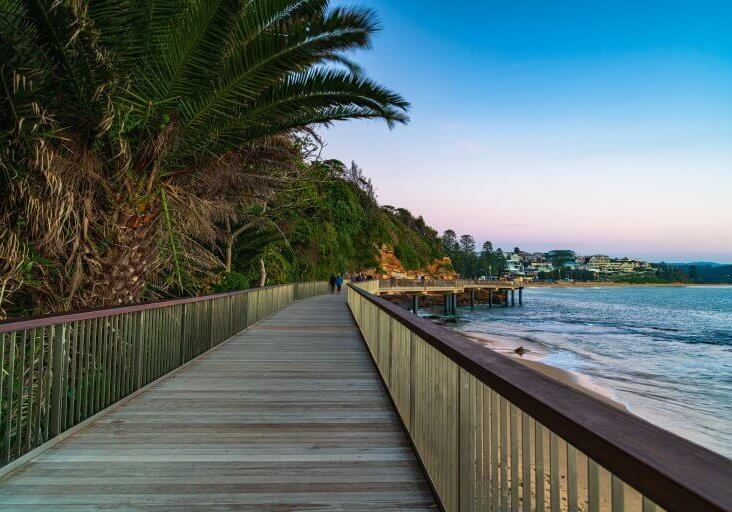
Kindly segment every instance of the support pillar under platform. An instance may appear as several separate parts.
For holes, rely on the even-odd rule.
[[[447,293],[444,297],[444,303],[443,312],[444,316],[455,316],[457,307],[457,293]]]

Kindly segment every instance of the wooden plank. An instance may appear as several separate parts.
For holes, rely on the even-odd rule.
[[[346,305],[345,296],[327,295],[297,302],[202,356],[185,370],[145,391],[28,462],[0,484],[0,509],[57,510],[290,510],[435,510],[435,502]],[[123,337],[116,333],[114,343],[118,345]]]

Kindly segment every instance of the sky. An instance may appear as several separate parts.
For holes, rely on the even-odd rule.
[[[571,248],[583,254],[639,257],[653,261],[715,261],[732,263],[732,1],[562,1],[496,0],[439,2],[432,0],[363,0],[346,3],[374,8],[383,26],[371,51],[353,55],[371,77],[402,94],[412,103],[410,124],[389,130],[383,122],[359,121],[339,124],[323,131],[325,157],[356,162],[374,182],[380,203],[407,208],[441,232],[448,228],[507,249],[542,250]]]

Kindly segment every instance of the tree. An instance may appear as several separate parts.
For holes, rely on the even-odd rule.
[[[446,254],[453,260],[457,254],[458,250],[458,240],[455,231],[449,229],[443,232],[442,241],[443,248]]]
[[[499,247],[493,254],[493,260],[492,258],[493,266],[493,271],[495,275],[500,275],[501,273],[506,271],[507,267],[506,259],[502,250]]]
[[[471,254],[475,254],[475,243],[474,238],[470,235],[461,235],[459,243],[460,249],[464,255]]]
[[[566,263],[574,260],[576,256],[574,251],[568,250],[554,250],[547,253],[547,254],[552,264],[555,268],[561,268]]]
[[[474,238],[470,235],[462,235],[459,242],[460,260],[461,265],[460,272],[461,276],[467,278],[473,278],[477,276],[478,270],[478,258],[475,249],[475,243]]]
[[[346,56],[349,51],[369,47],[378,24],[372,11],[358,8],[330,8],[327,0],[240,1],[176,0],[101,0],[93,2],[5,0],[0,15],[0,273],[4,292],[26,294],[43,309],[56,310],[136,301],[152,284],[157,293],[196,288],[203,277],[221,265],[214,252],[225,235],[224,223],[236,224],[247,205],[259,200],[261,183],[269,178],[261,166],[248,164],[246,156],[263,149],[285,160],[296,140],[292,133],[346,119],[383,119],[389,126],[406,122],[407,101],[371,80]]]
[[[490,277],[495,269],[494,265],[494,261],[493,247],[490,241],[484,242],[480,255],[478,263],[480,274],[490,278]]]

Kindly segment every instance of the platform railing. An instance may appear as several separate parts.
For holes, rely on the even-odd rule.
[[[448,287],[490,286],[512,288],[521,286],[510,280],[488,280],[474,279],[470,280],[464,279],[451,280],[441,279],[382,279],[377,281],[380,290],[386,290],[392,288],[420,288],[441,287],[450,288]]]
[[[299,299],[326,293],[328,286],[325,281],[281,285],[203,296],[33,318],[13,319],[0,322],[0,466],[6,465],[114,403],[214,347],[252,324]]]
[[[534,512],[655,512],[663,510],[683,512],[732,511],[732,461],[655,426],[622,409],[585,394],[386,301],[376,296],[378,284],[360,283],[348,287],[348,304],[421,462],[435,494],[444,511]]]

